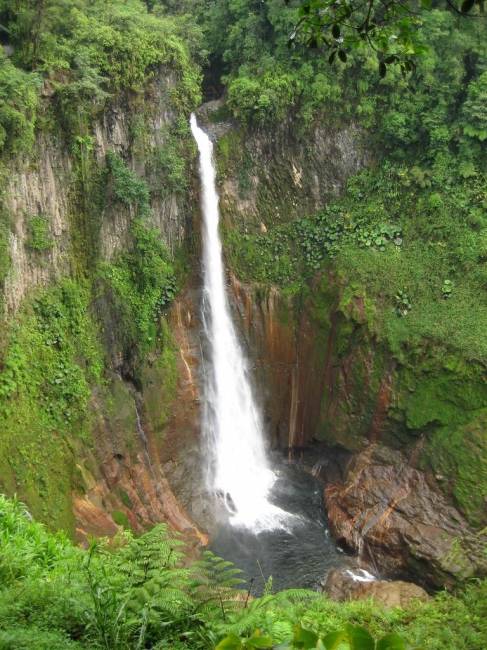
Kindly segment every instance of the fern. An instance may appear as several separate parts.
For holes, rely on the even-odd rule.
[[[166,525],[160,524],[140,538],[134,538],[130,533],[126,534],[127,542],[117,554],[116,559],[119,571],[127,576],[133,586],[141,585],[148,580],[160,575],[161,571],[174,568],[181,562],[184,556],[182,550],[185,544],[174,536],[170,536]]]
[[[244,582],[241,576],[241,571],[232,562],[226,561],[209,551],[205,551],[202,555],[201,559],[194,564],[191,569],[191,578],[190,588],[194,599],[198,604],[198,611],[203,620],[207,621],[214,618],[226,621],[231,613],[242,608],[246,600],[246,591],[237,588]]]

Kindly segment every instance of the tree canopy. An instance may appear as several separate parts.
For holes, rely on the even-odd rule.
[[[442,4],[430,0],[352,0],[302,0],[299,9],[299,18],[289,40],[291,47],[297,39],[303,40],[309,47],[326,49],[330,64],[337,59],[347,62],[348,52],[366,47],[376,53],[380,77],[386,76],[388,65],[399,64],[403,74],[413,70],[417,56],[425,53],[430,42],[430,35],[424,21],[424,15]],[[484,0],[463,0],[458,5],[452,0],[445,0],[445,10],[462,19],[457,24],[458,28],[462,28],[462,21],[484,19]],[[292,4],[290,0],[286,0],[286,4]]]

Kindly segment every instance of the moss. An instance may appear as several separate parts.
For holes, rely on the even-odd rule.
[[[469,422],[461,426],[446,426],[433,433],[428,439],[421,457],[421,464],[425,467],[429,467],[433,469],[443,490],[455,499],[456,504],[464,513],[472,524],[476,526],[485,526],[487,522],[485,507],[487,496],[487,409],[484,408]]]
[[[484,370],[482,365],[474,363],[466,364],[464,358],[457,352],[437,346],[425,345],[414,354],[410,353],[407,364],[399,366],[396,382],[396,399],[395,408],[403,413],[405,424],[412,432],[462,424],[475,417],[476,412],[487,405],[487,386],[484,381]]]
[[[9,230],[7,223],[2,219],[2,215],[0,211],[0,287],[3,282],[7,274],[10,267],[10,259],[8,238]]]
[[[120,449],[132,453],[136,447],[137,425],[137,418],[135,398],[130,389],[129,384],[125,382],[118,376],[112,376],[106,393],[103,397],[109,422],[109,426],[114,444]],[[106,430],[102,429],[101,435],[106,437]]]
[[[132,358],[138,363],[149,350],[154,348],[157,334],[158,318],[174,297],[176,292],[176,279],[173,264],[163,243],[159,231],[148,227],[142,219],[136,219],[132,225],[133,245],[127,252],[120,254],[114,262],[100,265],[100,278],[103,284],[102,290],[115,304],[116,318],[123,322],[119,329],[123,337],[121,343],[125,355]]]
[[[51,248],[53,243],[50,235],[49,222],[49,218],[45,215],[40,214],[30,218],[28,221],[28,236],[26,242],[27,247],[33,251],[42,252]]]
[[[119,489],[118,492],[120,499],[124,506],[130,509],[133,507],[133,503],[128,495],[123,489]]]
[[[177,351],[167,323],[163,318],[159,346],[159,350],[151,363],[145,364],[142,374],[142,384],[145,410],[152,430],[161,438],[170,416],[176,394],[178,374],[177,363]]]
[[[231,129],[219,138],[217,144],[216,161],[218,174],[219,178],[224,179],[239,165],[244,147],[244,141],[245,135],[243,130]]]
[[[370,340],[365,329],[355,321],[363,315],[356,307],[352,308],[353,298],[357,298],[357,292],[353,289],[344,300],[337,277],[330,273],[325,273],[311,289],[307,310],[311,317],[316,337],[317,354],[322,354],[326,381],[321,407],[321,418],[317,437],[331,444],[338,444],[353,450],[361,448],[369,432],[384,371],[383,356],[373,355],[370,350]]]
[[[162,133],[163,139],[162,145],[156,146],[147,151],[144,160],[150,180],[149,186],[152,196],[165,198],[171,195],[183,196],[189,190],[190,164],[196,152],[195,143],[188,129],[172,128]]]
[[[149,190],[146,182],[140,178],[129,168],[118,154],[112,151],[108,151],[106,157],[109,192],[112,198],[127,207],[133,207],[139,216],[146,216],[149,210]]]
[[[54,528],[73,529],[73,519],[71,509],[71,486],[74,479],[76,440],[89,440],[90,434],[88,407],[92,384],[101,382],[104,362],[97,336],[97,329],[89,315],[90,292],[87,286],[70,280],[66,280],[52,289],[39,292],[29,300],[9,327],[3,360],[3,371],[0,378],[0,487],[7,493],[16,493],[29,504],[34,514]]]
[[[120,511],[112,511],[111,515],[114,522],[119,526],[121,526],[126,529],[130,529],[131,528],[130,523],[127,516],[124,512]]]
[[[1,287],[10,267],[9,237],[11,221],[11,216],[6,209],[4,205],[4,196],[8,173],[7,168],[0,162],[0,289]],[[3,292],[0,291],[0,308],[3,297]]]
[[[297,259],[294,255],[290,245],[291,235],[289,227],[275,228],[269,233],[259,233],[249,234],[228,225],[223,226],[223,237],[228,261],[233,270],[241,280],[258,282],[268,286],[273,284],[286,289],[288,293],[299,291],[303,281],[297,268]]]
[[[95,152],[94,139],[85,129],[83,136],[79,132],[74,138],[74,143],[72,147],[73,173],[72,179],[73,197],[73,209],[69,214],[70,228],[70,255],[74,273],[89,275],[98,263],[101,241],[100,235],[106,200],[107,171],[105,166],[96,159]]]

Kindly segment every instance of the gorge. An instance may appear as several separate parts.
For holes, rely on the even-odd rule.
[[[464,22],[447,7],[426,8],[415,33],[423,41],[412,70],[401,69],[399,44],[380,56],[361,46],[333,59],[303,42],[287,45],[303,2],[236,0],[155,1],[129,0],[0,1],[0,496],[0,648],[213,648],[230,634],[244,647],[255,634],[274,639],[265,648],[290,643],[297,626],[317,636],[311,648],[345,625],[362,625],[375,635],[401,633],[412,648],[482,650],[486,646],[487,500],[487,355],[486,30],[484,18]],[[412,604],[398,595],[398,612],[382,609],[380,592],[395,589],[399,581],[412,582]],[[243,592],[228,591],[238,577],[226,560],[243,570]],[[374,588],[349,581],[379,577]]]

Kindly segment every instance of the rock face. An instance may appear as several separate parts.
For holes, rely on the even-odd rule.
[[[370,598],[387,608],[400,607],[406,607],[414,601],[425,601],[429,599],[427,592],[422,588],[414,583],[397,580],[393,581],[376,580],[364,581],[354,579],[353,574],[345,569],[334,569],[328,575],[323,590],[331,599],[341,601],[366,599]]]
[[[349,176],[360,170],[369,159],[366,147],[362,145],[362,132],[353,123],[334,129],[326,124],[319,124],[304,138],[297,137],[295,125],[287,123],[269,133],[260,131],[252,132],[239,130],[238,126],[216,134],[219,138],[217,156],[220,185],[222,216],[228,222],[238,222],[261,227],[261,223],[286,221],[315,211],[341,192]]]
[[[405,451],[412,465],[435,479],[439,489],[473,526],[480,529],[487,523],[486,494],[487,438],[485,434],[487,419],[487,386],[482,368],[476,363],[467,364],[456,351],[437,351],[426,342],[411,356],[396,353],[374,334],[370,305],[361,291],[346,285],[346,281],[329,270],[314,279],[309,289],[297,297],[291,298],[277,288],[243,283],[232,277],[235,308],[248,349],[273,444],[280,447],[302,447],[317,440],[358,453],[375,442]]]
[[[72,255],[77,235],[74,214],[79,213],[81,207],[72,201],[78,173],[75,159],[61,136],[39,134],[33,155],[28,159],[18,159],[12,162],[4,198],[4,207],[13,217],[9,245],[11,265],[3,291],[3,301],[8,315],[18,310],[23,299],[31,289],[48,285],[73,271]],[[102,164],[107,151],[114,151],[124,156],[129,166],[141,176],[151,181],[147,158],[134,145],[132,130],[134,116],[141,106],[131,105],[129,97],[121,97],[109,106],[94,125],[89,140],[96,164]],[[168,129],[177,117],[170,106],[169,96],[178,81],[170,70],[161,70],[160,75],[147,87],[144,107],[149,125],[146,144],[147,149],[164,146]],[[171,194],[165,196],[154,195],[152,202],[151,225],[159,230],[169,248],[173,250],[182,243],[190,230],[192,213],[188,206],[188,197]],[[96,214],[97,225],[90,246],[95,247],[103,260],[109,260],[127,244],[130,223],[133,216],[126,207],[108,205],[101,214]],[[27,244],[29,219],[40,214],[47,218],[52,246],[41,256],[30,255]],[[87,191],[96,192],[96,187]]]
[[[303,447],[312,438],[320,418],[321,404],[329,371],[326,361],[328,328],[317,330],[308,311],[304,308],[298,319],[294,319],[292,301],[282,296],[276,288],[261,289],[240,283],[234,276],[232,283],[235,307],[244,336],[248,344],[259,396],[266,418],[266,425],[273,445],[279,447]]]
[[[111,188],[103,183],[107,152],[115,152],[123,159],[127,167],[146,183],[150,191],[150,212],[146,218],[147,226],[156,229],[170,251],[175,252],[191,235],[195,203],[190,186],[187,191],[175,191],[160,171],[154,171],[153,159],[169,142],[171,130],[180,115],[171,99],[180,81],[171,69],[163,67],[146,86],[144,93],[124,93],[112,99],[91,126],[89,134],[77,140],[78,151],[64,141],[62,132],[46,134],[39,132],[31,155],[11,159],[2,198],[2,206],[9,215],[9,269],[4,281],[0,281],[0,313],[6,332],[25,302],[38,291],[52,286],[66,278],[86,276],[96,285],[98,265],[112,262],[132,245],[131,228],[135,216],[132,207],[110,196]],[[174,463],[174,444],[165,445],[165,430],[169,431],[167,440],[176,439],[175,430],[193,441],[199,414],[197,387],[188,384],[187,371],[197,374],[198,363],[187,346],[191,335],[186,294],[180,296],[166,320],[169,324],[166,348],[161,346],[146,359],[140,378],[135,381],[123,345],[124,332],[116,305],[95,288],[96,297],[92,306],[94,320],[99,324],[107,361],[106,385],[93,386],[89,407],[89,432],[84,442],[74,435],[59,442],[66,450],[66,464],[56,469],[65,481],[51,490],[74,516],[65,517],[78,540],[83,541],[90,535],[114,534],[121,524],[138,532],[163,520],[195,539],[205,540],[173,492],[163,468],[171,469],[170,461]],[[44,251],[33,250],[29,242],[31,222],[34,217],[42,217],[46,224],[49,245]],[[190,171],[193,154],[191,150],[184,159]],[[23,499],[23,486],[20,480],[15,489]],[[0,490],[9,491],[0,475]],[[34,484],[38,478],[34,470],[31,477]],[[35,512],[41,520],[45,513]]]
[[[429,485],[424,474],[410,466],[402,453],[372,444],[367,450],[355,456],[348,467],[343,481],[327,484],[325,491],[325,498],[331,530],[341,544],[354,551],[389,575],[404,576],[413,574],[422,583],[433,586],[450,585],[464,578],[485,573],[487,567],[482,555],[482,540],[475,537],[459,512],[447,503],[446,499]]]
[[[210,520],[206,510],[208,501],[205,491],[203,451],[200,438],[200,382],[201,360],[199,306],[200,294],[194,277],[174,302],[166,320],[171,337],[166,353],[170,358],[168,363],[156,353],[149,356],[141,373],[141,384],[138,391],[115,375],[111,382],[112,405],[108,412],[103,400],[93,397],[92,409],[97,418],[94,430],[95,446],[87,455],[84,449],[78,467],[79,474],[78,489],[73,499],[77,538],[84,542],[89,535],[110,535],[117,531],[117,524],[124,524],[139,532],[163,520],[185,535],[186,540],[206,545],[208,541],[205,531]]]

